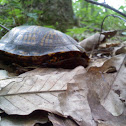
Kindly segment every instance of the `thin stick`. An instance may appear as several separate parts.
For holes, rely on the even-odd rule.
[[[0,24],[0,28],[1,27],[7,30],[8,31],[10,31],[10,29],[9,29],[4,26]]]

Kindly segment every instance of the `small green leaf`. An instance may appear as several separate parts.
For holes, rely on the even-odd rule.
[[[38,17],[37,13],[27,13],[27,16],[35,19],[35,21]]]
[[[3,5],[8,3],[8,0],[0,0],[0,4]]]

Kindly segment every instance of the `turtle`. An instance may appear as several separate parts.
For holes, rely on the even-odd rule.
[[[13,28],[2,37],[0,41],[0,59],[10,63],[14,63],[19,64],[22,66],[38,66],[45,67],[64,68],[74,68],[80,65],[86,67],[87,67],[89,60],[89,59],[86,53],[82,47],[78,44],[78,42],[68,35],[57,30],[45,27],[33,25],[29,26],[18,26]]]

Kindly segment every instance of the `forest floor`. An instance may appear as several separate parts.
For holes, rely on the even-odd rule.
[[[1,65],[2,69],[0,71],[0,115],[1,117],[0,126],[53,126],[116,126],[126,126],[126,68],[126,41],[124,41],[125,37],[123,35],[121,39],[117,36],[114,38],[112,38],[105,43],[100,44],[100,46],[96,49],[91,50],[86,52],[90,58],[90,62],[88,67],[86,68],[79,66],[73,69],[69,69],[41,68],[37,68],[33,70],[27,71],[25,73],[18,75],[14,72],[8,72],[8,66]]]

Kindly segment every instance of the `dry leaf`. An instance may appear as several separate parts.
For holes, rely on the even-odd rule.
[[[90,62],[89,67],[88,65],[87,69],[91,67],[101,67],[104,63],[104,62],[108,60],[108,58],[103,58],[99,59],[91,59]]]
[[[108,82],[108,77],[106,78],[105,74],[102,75],[103,79],[107,82],[106,84],[112,83],[111,84],[110,88],[107,92],[106,88],[103,89],[99,87],[100,91],[104,92],[102,94],[106,93],[106,97],[104,94],[105,97],[101,97],[100,93],[98,92],[96,88],[92,88],[92,85],[90,89],[94,89],[94,90],[100,99],[97,98],[96,99],[94,92],[91,96],[92,90],[89,94],[90,96],[90,101],[88,97],[88,99],[90,106],[93,112],[94,118],[98,118],[94,120],[101,120],[106,121],[106,124],[112,124],[113,122],[113,125],[122,126],[126,125],[125,115],[122,114],[125,112],[125,107],[126,95],[125,91],[126,87],[126,66],[125,68],[124,63],[126,59],[125,55],[119,55],[121,56],[114,57],[106,62],[105,63],[103,66],[103,68],[107,66],[107,67],[111,66],[115,66],[117,71],[115,76],[112,77],[112,74],[109,73],[109,74],[111,77],[111,81]],[[95,104],[95,101],[93,101],[95,98],[96,102],[97,100],[98,99],[99,103]],[[105,84],[103,82],[103,88]],[[112,113],[113,115],[113,116],[111,115]],[[121,115],[123,116],[118,116]],[[121,100],[122,98],[122,102]],[[102,112],[102,116],[101,114]],[[120,97],[121,96],[123,97]],[[115,117],[116,116],[118,117]]]
[[[0,70],[0,80],[4,79],[9,77],[7,71],[5,70]]]
[[[100,98],[100,99],[104,99],[109,91],[110,91],[112,83],[113,83],[114,79],[115,75],[116,77],[117,72],[111,73],[106,73],[105,71],[109,69],[110,67],[115,66],[116,70],[117,71],[118,71],[121,65],[121,64],[123,61],[124,56],[123,55],[121,56],[117,56],[112,58],[108,60],[100,67],[91,67],[89,68],[87,73],[86,73],[80,77],[80,75],[79,75],[74,78],[76,83],[79,83],[81,86],[82,89],[84,84],[85,84],[88,86],[89,90],[90,88],[95,90],[98,94]],[[82,78],[84,79],[79,79]]]
[[[126,87],[125,88],[126,82],[126,68],[123,62],[125,57],[125,55],[118,55],[120,56],[116,56],[105,62],[103,66],[98,68],[96,67],[94,67],[90,68],[83,79],[84,79],[85,83],[87,83],[89,88],[90,89],[94,90],[99,96],[101,103],[107,110],[108,111],[112,113],[110,114],[116,115],[114,116],[121,115],[123,113],[124,109],[124,104],[120,99],[120,93],[119,96],[116,92],[113,91],[115,86],[117,88],[116,90],[122,90],[123,94],[123,96],[122,100],[126,100],[126,95],[124,90]],[[111,67],[115,67],[116,69],[114,73],[106,73],[105,70],[106,72],[109,68],[113,68]],[[117,84],[119,85],[121,86],[117,86]]]
[[[11,114],[25,115],[30,113],[35,110],[40,109],[40,110],[44,110],[55,113],[60,114],[58,113],[62,114],[59,105],[58,95],[63,92],[67,89],[67,83],[68,83],[73,80],[73,76],[86,72],[84,68],[80,66],[80,67],[75,68],[74,70],[54,69],[48,68],[38,69],[32,70],[34,71],[27,72],[21,75],[16,78],[11,80],[0,92],[0,108],[6,112],[6,113]],[[2,83],[4,83],[3,80]]]
[[[99,126],[125,126],[125,124],[123,125],[121,123],[121,125],[114,123],[110,122],[112,123],[106,121],[105,124],[102,120],[102,122],[99,122],[98,125]]]
[[[96,125],[92,117],[92,116],[89,105],[88,106],[87,96],[86,98],[88,90],[85,84],[85,88],[82,89],[80,88],[78,83],[72,83],[74,84],[70,84],[69,83],[67,92],[61,93],[59,96],[60,106],[65,116],[69,116],[74,119],[79,126],[96,126]],[[81,79],[82,81],[82,78],[78,78]]]
[[[105,35],[106,38],[110,38],[116,35],[117,31],[115,30],[111,30],[113,31],[103,31],[101,34]]]
[[[102,105],[110,112],[113,114],[111,115],[117,116],[121,115],[124,111],[126,102],[126,68],[125,64],[126,60],[126,56],[124,56],[124,58],[119,70],[117,75],[115,79],[114,80],[113,84],[111,88],[111,90],[107,96],[105,100],[102,101]]]
[[[119,88],[118,90],[123,88],[122,94],[124,102],[125,100],[126,102],[126,97],[124,99],[124,96],[126,96],[124,91],[126,89],[125,85],[126,75],[125,73],[126,71],[123,64],[125,55],[120,55],[115,57],[114,57],[104,63],[103,66],[99,67],[92,67],[85,73],[74,77],[75,81],[75,84],[79,86],[78,87],[77,89],[75,85],[74,87],[71,86],[72,89],[73,87],[73,93],[71,88],[70,92],[71,90],[71,94],[67,95],[70,97],[66,97],[66,95],[62,96],[62,100],[63,102],[61,108],[62,108],[63,112],[69,113],[75,120],[75,121],[79,121],[84,123],[83,125],[89,126],[89,124],[85,124],[85,120],[82,117],[88,118],[87,120],[89,121],[90,120],[91,122],[91,118],[89,120],[89,117],[92,117],[92,115],[94,119],[97,123],[100,120],[106,121],[106,123],[114,123],[115,120],[115,124],[122,124],[122,126],[125,124],[126,126],[126,122],[125,117],[124,115],[116,117],[113,116],[111,111],[108,111],[111,109],[107,109],[111,107],[116,108],[116,113],[121,112],[120,114],[121,114],[125,112],[124,104],[117,96],[117,99],[114,98],[116,97],[111,96],[111,93],[115,89],[112,87],[116,84],[113,83],[117,82],[119,84],[117,85],[122,85],[124,86],[114,86]],[[105,73],[106,70],[112,66],[116,68],[116,71],[113,73]],[[86,111],[83,111],[86,105],[89,106],[86,103],[90,103],[89,104],[90,108],[92,113],[91,113],[88,111],[88,114],[86,114]],[[114,103],[118,104],[118,106],[117,106],[113,104],[112,105],[109,103],[113,102],[114,99]],[[118,76],[119,77],[119,80],[121,81],[115,81],[115,77],[118,80]],[[76,95],[74,92],[74,88],[76,88],[75,93],[76,91]],[[62,107],[66,106],[64,110]],[[123,69],[121,74],[120,70]],[[109,97],[110,95],[111,97],[111,99],[109,99]],[[121,77],[122,73],[124,75]],[[61,104],[61,99],[60,101],[60,106]],[[82,103],[84,103],[86,104],[82,105]],[[119,73],[120,74],[120,78],[119,75]],[[115,95],[117,95],[116,92]],[[77,97],[80,96],[80,98]],[[64,102],[65,105],[63,105]],[[90,110],[89,109],[85,109],[88,110]],[[82,107],[83,106],[84,106],[84,108]],[[78,120],[81,119],[83,120]],[[83,95],[83,99],[82,97]],[[88,97],[88,101],[87,99]],[[106,105],[105,103],[106,101]],[[71,104],[71,108],[70,106]],[[120,112],[119,110],[120,108]]]
[[[101,42],[103,41],[105,37],[106,36],[99,33],[97,33],[85,39],[79,43],[86,51],[91,51],[95,46],[95,48],[99,46],[100,43]],[[100,42],[99,42],[99,41],[100,41]]]
[[[78,126],[72,119],[60,117],[56,115],[52,114],[48,114],[50,115],[48,116],[50,121],[53,123],[53,126]]]
[[[88,100],[92,113],[94,120],[100,124],[98,126],[100,126],[100,125],[102,126],[101,124],[103,124],[103,126],[121,126],[125,126],[126,125],[125,114],[117,117],[112,115],[100,104],[100,100],[97,93],[93,90],[89,90],[87,98],[88,98]]]
[[[114,52],[113,53],[114,55],[125,54],[126,54],[126,46],[123,46],[115,48]]]

